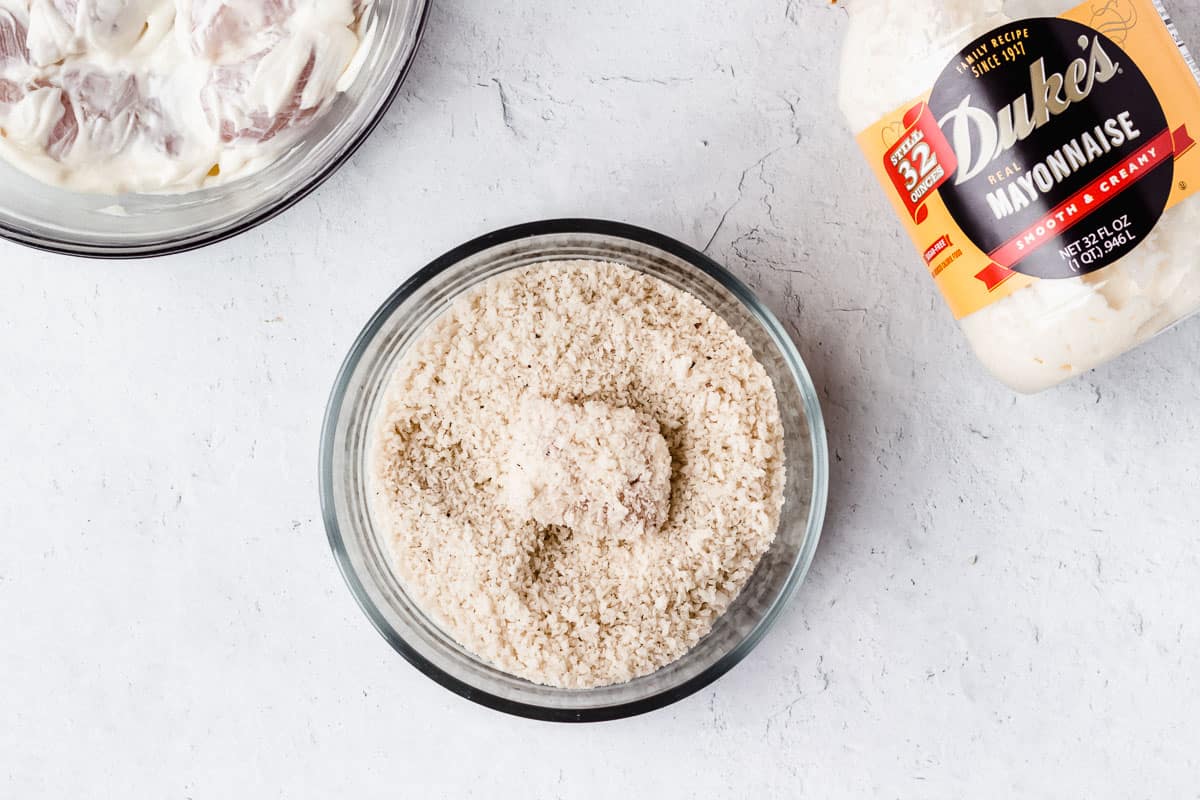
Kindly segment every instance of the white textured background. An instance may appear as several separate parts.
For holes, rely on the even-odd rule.
[[[149,263],[89,263],[0,246],[0,798],[613,797],[1200,798],[1200,453],[1200,322],[1187,325],[1086,379],[1034,398],[1016,398],[977,367],[842,127],[832,100],[844,15],[821,0],[516,2],[437,0],[426,41],[402,98],[353,162],[299,207],[248,235],[194,254]],[[597,726],[559,727],[509,718],[470,704],[430,683],[391,651],[355,606],[331,559],[319,517],[315,470],[320,414],[340,360],[371,311],[412,271],[456,244],[501,225],[561,214],[611,217],[649,226],[704,248],[750,282],[788,322],[823,394],[834,461],[830,519],[811,577],[770,637],[734,672],[689,700],[642,718]]]

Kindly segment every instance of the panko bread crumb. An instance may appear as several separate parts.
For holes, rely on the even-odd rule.
[[[541,684],[571,689],[618,684],[652,672],[680,658],[702,638],[738,594],[775,538],[782,508],[785,471],[782,422],[771,380],[744,340],[722,319],[690,294],[622,265],[590,261],[561,261],[524,268],[488,280],[459,298],[402,357],[391,378],[372,450],[372,513],[392,551],[396,575],[416,603],[460,645],[504,671]],[[669,495],[660,475],[665,466],[653,427],[670,453]],[[547,430],[533,430],[540,414]],[[537,521],[574,522],[575,528]],[[598,475],[596,464],[615,471]]]

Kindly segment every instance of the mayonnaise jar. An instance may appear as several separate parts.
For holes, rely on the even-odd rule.
[[[1020,392],[1038,392],[1093,368],[1133,348],[1200,309],[1200,198],[1200,151],[1191,136],[1200,136],[1200,76],[1159,0],[1107,0],[1103,3],[1047,0],[849,0],[850,25],[843,51],[839,102],[866,155],[979,358],[996,377]]]

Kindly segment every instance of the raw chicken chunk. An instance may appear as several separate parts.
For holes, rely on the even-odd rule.
[[[278,29],[294,11],[294,0],[179,0],[177,13],[188,23],[192,45],[196,52],[215,61],[257,44],[259,49],[271,43],[272,33],[276,40],[283,34]]]

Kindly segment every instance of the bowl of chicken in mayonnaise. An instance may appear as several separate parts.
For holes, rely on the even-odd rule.
[[[346,161],[372,131],[396,95],[414,57],[428,10],[428,0],[0,0],[0,235],[31,246],[82,256],[126,258],[166,254],[200,247],[244,231],[286,209],[316,187]]]

